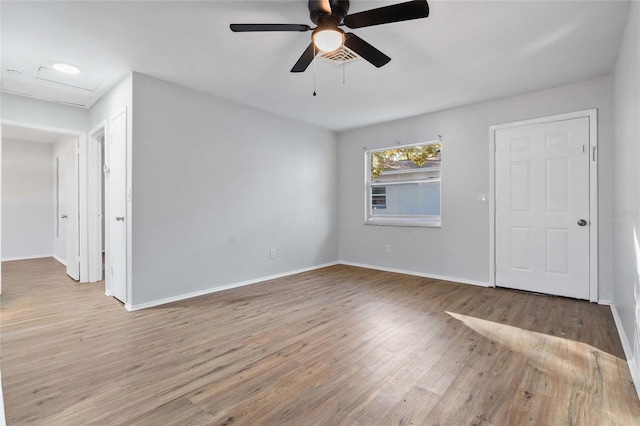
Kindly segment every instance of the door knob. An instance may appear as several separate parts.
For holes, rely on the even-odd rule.
[[[577,224],[580,226],[585,226],[587,225],[587,221],[585,219],[582,219],[578,220]]]
[[[124,221],[124,216],[117,216],[115,217],[116,221]]]
[[[66,219],[68,216],[64,214],[62,215],[61,216],[62,219]]]

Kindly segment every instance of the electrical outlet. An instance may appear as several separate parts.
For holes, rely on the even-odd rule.
[[[270,259],[275,259],[276,257],[276,250],[275,248],[271,248],[269,251],[269,255]]]
[[[385,250],[387,254],[391,253],[391,247],[388,243],[385,247]]]

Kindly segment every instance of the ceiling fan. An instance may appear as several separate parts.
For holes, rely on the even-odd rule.
[[[304,24],[230,24],[230,29],[234,32],[254,32],[277,31],[304,32],[312,30],[312,41],[293,67],[290,72],[304,72],[315,57],[318,51],[333,52],[343,45],[377,67],[381,67],[392,59],[353,33],[346,33],[338,27],[345,26],[351,29],[429,17],[429,7],[426,0],[415,0],[369,10],[348,15],[349,0],[308,0],[311,21],[317,26],[314,28]]]

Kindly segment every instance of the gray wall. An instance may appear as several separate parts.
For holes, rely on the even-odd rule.
[[[599,154],[599,203],[600,299],[612,300],[612,221],[603,213],[612,207],[612,77],[603,77],[597,79],[511,98],[464,107],[353,130],[339,134],[339,245],[341,261],[447,277],[470,282],[489,283],[489,203],[476,203],[476,193],[489,193],[489,126],[498,124],[593,108],[598,108]],[[438,134],[442,135],[443,153],[441,197],[442,228],[408,228],[364,225],[364,147],[371,149],[433,140]],[[391,253],[385,253],[386,244],[392,245]]]
[[[133,74],[133,176],[132,183],[133,235],[132,246],[133,268],[133,305],[301,269],[337,261],[337,141],[334,133],[279,117],[139,74]],[[277,259],[269,259],[269,248],[277,249]]]
[[[37,142],[2,139],[2,260],[52,256],[53,251],[54,225],[54,201],[53,144]]]
[[[639,280],[640,266],[640,72],[640,3],[632,1],[624,36],[616,63],[614,75],[614,106],[615,110],[614,131],[615,136],[613,177],[614,181],[613,218],[614,242],[613,249],[614,275],[614,304],[619,316],[630,353],[632,371],[635,375],[636,387],[640,394],[640,284]]]

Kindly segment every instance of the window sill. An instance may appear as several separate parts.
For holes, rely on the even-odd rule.
[[[441,220],[431,218],[427,219],[417,218],[370,218],[365,221],[365,225],[384,226],[416,227],[422,227],[441,228]]]

